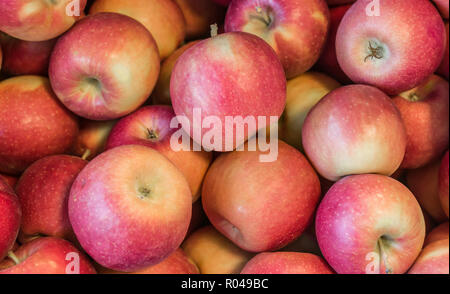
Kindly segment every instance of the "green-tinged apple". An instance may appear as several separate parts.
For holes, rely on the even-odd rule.
[[[429,0],[380,0],[375,3],[371,0],[359,0],[351,6],[343,18],[337,32],[336,41],[336,50],[338,62],[342,69],[353,82],[372,85],[392,96],[408,90],[414,88],[436,71],[444,55],[446,43],[445,25],[439,13]]]
[[[35,161],[48,155],[65,153],[73,143],[78,133],[78,119],[66,109],[59,101],[53,92],[47,78],[36,76],[18,76],[0,82],[0,132],[1,136],[0,145],[0,172],[11,174],[18,174]]]
[[[278,141],[278,155],[276,160],[272,162],[260,162],[260,155],[265,153],[258,148],[254,151],[249,151],[247,142],[244,151],[236,151],[220,155],[212,164],[205,178],[202,193],[202,201],[205,212],[209,219],[216,229],[244,250],[252,252],[259,252],[276,250],[285,246],[300,236],[312,220],[320,195],[320,185],[318,176],[303,154],[293,147],[282,141]]]
[[[69,211],[69,218],[77,238],[84,250],[98,263],[104,267],[118,271],[133,272],[158,263],[165,259],[179,247],[185,236],[191,219],[192,197],[188,183],[182,174],[165,156],[150,148],[138,145],[126,145],[114,148],[103,153],[92,160],[80,173],[71,188],[68,207]]]
[[[408,273],[411,274],[449,274],[449,239],[445,239],[431,243],[424,248],[412,267],[411,268]]]
[[[310,253],[296,252],[265,252],[257,255],[250,260],[241,271],[241,274],[333,274],[333,271],[323,258]]]
[[[126,15],[135,19],[142,23],[150,32],[155,40],[158,48],[161,59],[168,57],[184,40],[186,31],[186,26],[183,14],[178,5],[171,0],[160,0],[156,1],[140,0],[96,0],[90,8],[89,13],[90,15],[101,12],[107,12],[120,13]]]
[[[328,180],[335,181],[344,176],[354,174],[378,173],[390,176],[399,168],[404,156],[406,145],[406,132],[399,112],[389,97],[377,88],[365,85],[348,85],[334,90],[320,100],[307,116],[304,122],[302,130],[302,140],[304,149],[309,159],[320,174]]]
[[[437,223],[441,223],[449,219],[448,218],[442,207],[439,195],[439,170],[442,162],[438,160],[418,169],[408,170],[406,176],[406,183],[408,187],[412,192],[424,210],[428,212]]]
[[[437,241],[449,239],[449,222],[445,222],[436,227],[427,235],[424,243],[424,247],[428,245]]]
[[[81,170],[86,166],[87,162],[81,158],[67,155],[53,155],[41,159],[35,162],[26,169],[20,178],[16,188],[16,192],[22,205],[22,217],[21,232],[26,238],[38,235],[43,235],[63,238],[75,242],[75,238],[68,216],[68,208],[67,206],[71,187],[75,179]]]
[[[0,261],[5,257],[8,252],[12,249],[17,238],[20,226],[22,213],[21,210],[21,206],[19,200],[11,187],[0,177]]]
[[[137,109],[148,98],[156,83],[160,67],[160,60],[157,46],[150,32],[139,22],[125,15],[113,13],[98,13],[82,19],[68,32],[58,39],[50,58],[49,75],[52,87],[58,97],[71,111],[85,118],[95,120],[110,120],[126,115]]]
[[[0,30],[16,38],[29,41],[43,41],[52,39],[62,34],[70,28],[79,18],[82,14],[82,12],[86,5],[86,0],[75,1],[71,0],[50,1],[46,0],[2,0],[0,3]]]
[[[288,79],[295,77],[305,72],[313,66],[319,58],[326,41],[329,24],[329,11],[327,5],[324,0],[295,0],[283,1],[261,0],[241,0],[239,1],[233,1],[228,8],[225,21],[225,32],[241,31],[254,34],[264,39],[276,52],[283,65]]]
[[[196,231],[184,241],[182,247],[188,256],[198,267],[201,274],[238,274],[247,262],[252,258],[254,254],[245,251],[235,245],[211,226],[206,226]]]
[[[204,178],[212,159],[212,153],[204,151],[194,151],[191,147],[192,141],[186,142],[189,146],[184,146],[186,150],[175,150],[172,145],[172,138],[175,132],[179,131],[181,127],[171,128],[171,121],[176,119],[172,107],[164,105],[152,105],[143,107],[128,116],[121,119],[113,128],[108,138],[105,149],[108,150],[115,147],[123,145],[141,145],[152,148],[156,150],[168,158],[182,173],[185,177],[191,190],[194,202],[200,197],[201,187]]]
[[[432,75],[424,82],[415,88],[402,93],[392,99],[400,113],[406,129],[407,137],[407,142],[405,155],[400,168],[413,169],[421,167],[439,158],[449,146],[449,83],[442,78],[436,75]]]
[[[401,274],[407,271],[420,253],[425,237],[425,222],[420,206],[410,191],[399,182],[387,176],[370,174],[345,177],[336,183],[328,192],[320,204],[316,218],[316,232],[319,244],[324,257],[338,274],[357,274],[372,273],[379,274],[388,273]]]
[[[443,159],[442,160],[439,172],[439,196],[441,203],[443,209],[447,216],[448,218],[449,216],[449,151],[447,151]]]
[[[13,259],[9,258],[0,263],[0,274],[97,274],[87,257],[69,242],[63,239],[52,237],[41,237],[33,240],[24,244],[13,253]]]

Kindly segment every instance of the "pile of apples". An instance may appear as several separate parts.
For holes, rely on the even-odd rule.
[[[449,273],[449,2],[445,0],[83,0],[0,0],[0,273],[49,273],[248,274]],[[235,130],[210,143],[206,129],[198,130],[195,114],[199,109],[202,120],[213,116],[225,129],[226,117],[264,117],[262,125],[247,128],[240,142]],[[265,162],[259,160],[268,150],[250,150],[248,139],[263,131],[276,137],[276,160]],[[171,140],[178,133],[188,138],[185,148],[174,150]],[[270,124],[269,117],[279,117],[278,124]]]

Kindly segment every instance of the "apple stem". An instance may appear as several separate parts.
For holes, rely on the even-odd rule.
[[[420,98],[416,93],[412,93],[408,95],[408,100],[412,102],[415,102],[420,100]]]
[[[373,58],[380,59],[383,57],[383,48],[380,46],[373,46],[371,41],[369,41],[369,48],[370,54],[365,57],[364,62],[365,62],[369,59],[373,59],[371,60],[375,59]]]
[[[80,157],[84,160],[88,160],[87,159],[91,154],[91,153],[90,149],[86,149],[82,156]]]
[[[211,25],[210,26],[211,32],[210,30],[211,37],[214,37],[218,35],[218,25],[215,23]]]
[[[378,245],[380,249],[380,267],[382,263],[383,265],[384,263],[386,270],[385,268],[385,272],[386,274],[390,274],[392,273],[392,269],[390,267],[387,259],[387,255],[385,253],[386,249],[385,251],[384,245],[381,237],[380,239],[379,237],[378,241]]]
[[[14,252],[10,251],[8,253],[8,257],[12,260],[13,260],[16,265],[20,263],[20,261],[16,255],[15,256]]]

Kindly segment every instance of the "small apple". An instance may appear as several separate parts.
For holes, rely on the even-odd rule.
[[[449,239],[442,240],[431,243],[424,248],[412,267],[408,273],[411,274],[449,274]]]
[[[443,209],[447,216],[448,218],[449,214],[449,151],[447,151],[443,159],[442,160],[439,173],[439,196],[441,203]]]
[[[20,203],[16,195],[11,187],[0,177],[0,261],[5,257],[8,252],[13,248],[15,242],[18,235],[22,215]]]

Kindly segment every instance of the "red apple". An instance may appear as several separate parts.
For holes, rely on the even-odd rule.
[[[189,125],[183,124],[183,129],[192,136],[195,142],[207,149],[218,151],[229,151],[242,144],[245,139],[255,134],[258,129],[264,129],[268,124],[268,119],[272,116],[277,117],[281,115],[285,104],[286,94],[286,82],[282,66],[275,53],[270,46],[257,36],[241,32],[234,32],[218,35],[206,40],[201,41],[186,51],[179,58],[173,70],[170,85],[170,92],[174,109],[177,116],[183,116],[189,121]],[[201,125],[204,119],[212,117],[220,121],[221,127],[222,142],[207,143],[204,134],[215,129],[205,128]],[[232,133],[225,130],[227,116],[234,118],[238,117],[243,118],[243,123],[235,122]],[[245,124],[245,119],[249,118],[258,121],[257,117],[266,118],[263,122],[256,125]],[[243,129],[243,138],[237,135],[237,127]],[[199,112],[199,118],[195,120],[196,112]]]
[[[435,4],[440,12],[443,18],[448,19],[449,19],[449,1],[447,0],[432,0]]]
[[[0,4],[0,30],[16,38],[29,41],[42,41],[54,38],[62,34],[70,28],[80,16],[86,4],[86,0],[75,1],[71,0],[54,1],[34,0],[10,0],[4,1]]]
[[[67,155],[55,155],[42,158],[27,168],[20,178],[16,188],[16,192],[22,205],[23,216],[21,228],[22,234],[26,236],[44,235],[64,238],[75,242],[75,238],[69,221],[67,205],[71,186],[80,171],[86,166],[87,162],[80,158]]]
[[[51,237],[38,238],[23,245],[17,249],[14,253],[16,261],[7,259],[0,263],[0,274],[95,274],[96,272],[87,257],[69,242],[62,239]]]
[[[78,123],[76,118],[62,106],[53,92],[47,78],[36,76],[20,76],[0,82],[0,132],[1,136],[0,145],[0,172],[18,174],[35,161],[48,155],[64,153],[73,143],[78,132]]]
[[[100,12],[109,12],[120,13],[131,17],[142,23],[150,32],[156,41],[161,59],[163,59],[170,55],[184,40],[186,31],[186,26],[183,14],[178,5],[171,0],[160,0],[156,1],[140,0],[98,0],[94,2],[89,11],[90,15]]]
[[[303,125],[302,134],[303,147],[308,157],[318,172],[328,180],[335,181],[344,176],[354,174],[377,173],[391,176],[398,168],[403,160],[406,144],[406,132],[399,112],[389,97],[375,87],[363,85],[349,85],[334,90],[323,98],[319,102],[309,113]]]
[[[72,152],[73,154],[88,160],[90,160],[103,151],[106,144],[107,139],[113,127],[116,124],[117,120],[99,121],[94,121],[83,119],[80,122],[80,130],[78,135],[72,148]]]
[[[190,222],[192,205],[192,198],[188,184],[181,172],[164,156],[153,149],[137,145],[127,145],[118,147],[107,151],[94,158],[80,173],[71,188],[69,200],[69,218],[77,238],[83,248],[95,261],[104,267],[118,271],[136,271],[161,262],[179,247],[185,236]]]
[[[329,13],[327,5],[324,0],[295,0],[283,1],[261,0],[241,0],[239,1],[233,1],[228,8],[225,21],[225,32],[240,31],[251,33],[263,38],[276,52],[282,63],[288,79],[295,77],[305,72],[312,67],[318,59],[325,44],[329,25]]]
[[[440,225],[436,227],[427,235],[424,243],[424,247],[425,247],[430,244],[438,241],[443,240],[449,239],[449,222],[445,222]]]
[[[180,128],[171,128],[171,121],[175,119],[175,114],[170,106],[156,105],[143,107],[126,117],[121,119],[113,128],[108,138],[105,149],[107,150],[122,145],[141,145],[155,149],[168,158],[182,173],[185,177],[191,190],[194,203],[200,196],[201,186],[207,170],[212,160],[212,153],[204,151],[193,151],[190,147],[192,142],[188,142],[187,151],[181,150],[176,152],[171,145],[171,139],[173,135]]]
[[[282,141],[278,141],[278,155],[277,160],[270,162],[259,162],[261,151],[248,151],[247,146],[244,151],[236,151],[220,155],[212,164],[205,178],[202,193],[203,206],[206,214],[215,228],[244,250],[253,252],[272,251],[283,247],[298,237],[307,227],[311,220],[320,196],[320,184],[317,175],[307,160],[299,151]]]
[[[449,214],[449,151],[447,151],[443,159],[442,160],[439,173],[439,196],[441,203],[443,209],[447,216],[448,218]]]
[[[3,71],[10,75],[47,75],[50,56],[55,43],[56,43],[56,39],[46,40],[48,41],[33,42],[20,40],[0,33],[0,42],[3,48],[4,56]]]
[[[143,104],[150,94],[156,82],[159,73],[160,61],[157,46],[153,38],[147,29],[137,21],[127,16],[114,13],[100,13],[83,18],[67,33],[58,39],[50,59],[49,76],[53,89],[58,97],[70,110],[83,117],[95,120],[111,120],[128,114]]]
[[[432,74],[438,67],[444,55],[446,39],[445,28],[442,18],[429,0],[382,0],[375,2],[371,0],[361,0],[353,4],[343,18],[337,32],[336,41],[336,51],[338,61],[343,71],[356,83],[369,84],[377,87],[391,96],[413,88],[417,86]],[[375,5],[377,8],[370,10]]]
[[[401,167],[403,168],[412,169],[421,167],[440,157],[444,151],[448,148],[449,142],[449,85],[447,81],[436,75],[432,75],[424,82],[415,88],[402,93],[392,100],[400,112],[406,129],[407,137],[407,142],[405,155]]]
[[[316,69],[327,74],[344,84],[348,84],[352,83],[348,76],[343,72],[338,62],[336,54],[336,36],[339,25],[344,15],[351,6],[352,5],[343,5],[345,6],[340,6],[330,9],[330,26],[326,43],[319,59],[315,65]]]
[[[333,274],[332,270],[326,262],[320,257],[310,253],[294,252],[265,252],[257,255],[247,263],[241,272],[241,274]]]
[[[410,191],[398,181],[382,175],[366,174],[349,176],[337,182],[328,192],[319,207],[316,219],[316,231],[319,245],[324,256],[335,271],[341,274],[385,273],[405,273],[414,262],[421,251],[425,236],[425,222],[420,206]]]
[[[18,178],[16,177],[4,174],[0,174],[0,180],[2,180],[6,182],[10,187],[14,189],[18,180]]]
[[[184,241],[182,247],[188,256],[197,264],[201,274],[238,274],[244,266],[253,256],[253,254],[245,251],[238,247],[211,226],[206,226],[196,231]]]
[[[408,273],[411,274],[449,274],[449,238],[444,240],[436,241],[426,246],[421,253]]]
[[[446,51],[443,58],[441,63],[439,67],[436,72],[437,73],[449,80],[449,42],[450,38],[449,29],[449,23],[447,20],[446,24],[447,40],[447,42]]]
[[[0,177],[0,261],[5,257],[9,250],[13,248],[15,242],[18,235],[22,215],[20,203],[16,195],[11,187]]]
[[[439,170],[441,165],[441,161],[436,161],[417,169],[407,171],[406,180],[407,185],[417,199],[424,210],[426,210],[437,223],[441,223],[447,220],[448,218],[442,207],[439,195]]]

